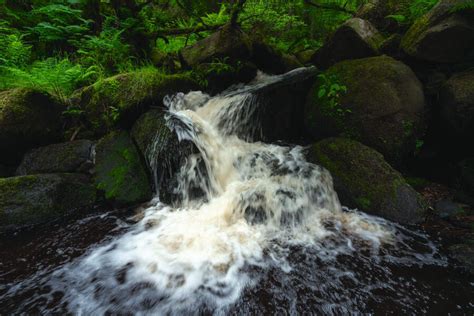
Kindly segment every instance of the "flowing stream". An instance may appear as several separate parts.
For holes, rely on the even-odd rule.
[[[360,212],[342,207],[334,190],[331,175],[323,168],[305,161],[303,147],[288,147],[252,141],[260,132],[255,113],[258,104],[257,91],[297,75],[298,71],[280,76],[259,75],[251,85],[237,87],[214,97],[196,91],[165,98],[168,125],[177,133],[179,139],[193,142],[198,151],[188,157],[176,177],[175,193],[179,197],[169,206],[155,198],[132,219],[111,212],[72,221],[64,228],[55,230],[55,237],[45,236],[41,241],[55,259],[50,262],[40,257],[20,274],[14,264],[2,263],[0,297],[3,313],[71,313],[81,315],[134,314],[140,315],[189,314],[262,314],[266,313],[313,314],[371,313],[396,314],[459,311],[471,314],[474,310],[474,279],[450,268],[447,259],[439,253],[435,244],[424,234]],[[78,236],[92,235],[94,230],[100,230],[100,237],[78,241]],[[148,160],[153,161],[154,151],[150,151]],[[40,247],[33,241],[30,247]],[[30,260],[36,260],[18,251]]]

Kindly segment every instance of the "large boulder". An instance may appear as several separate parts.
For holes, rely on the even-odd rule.
[[[93,205],[96,199],[96,193],[95,188],[91,185],[88,177],[80,174],[44,174],[42,175],[34,175],[15,177],[0,179],[0,227],[12,225],[23,225],[39,223],[59,217],[69,211]]]
[[[55,144],[34,149],[26,154],[16,172],[17,175],[43,174],[46,173],[73,173],[77,172],[88,173],[91,169],[93,165],[93,159],[92,154],[93,146],[93,142],[86,140],[77,140],[77,141]]]
[[[117,127],[130,128],[135,121],[140,115],[148,110],[150,106],[163,106],[163,97],[169,94],[173,94],[179,92],[187,92],[193,90],[197,90],[201,87],[193,76],[189,73],[170,75],[163,74],[159,70],[152,68],[145,68],[140,70],[128,73],[118,75],[102,80],[75,93],[71,99],[71,104],[84,110],[91,129],[98,135],[103,135],[110,129]]]
[[[339,27],[322,48],[317,51],[312,58],[313,63],[320,68],[325,69],[340,61],[375,56],[379,54],[379,48],[385,39],[370,22],[359,18],[352,18]]]
[[[415,149],[416,140],[423,131],[423,121],[425,102],[422,85],[411,69],[404,64],[390,57],[382,56],[341,62],[328,69],[325,73],[313,86],[308,96],[305,112],[306,116],[306,127],[315,139],[321,139],[326,137],[339,135],[357,140],[380,151],[389,161],[397,164]],[[335,83],[339,90],[336,95],[330,97],[328,92]]]
[[[463,62],[474,58],[474,13],[466,10],[461,10],[453,12],[457,6],[467,3],[468,0],[442,0],[431,10],[426,14],[417,20],[410,28],[402,39],[402,47],[407,54],[416,58],[432,62],[447,63]]]
[[[441,88],[439,101],[441,109],[441,117],[443,122],[443,126],[451,133],[464,139],[474,136],[474,69],[466,72],[453,75]]]
[[[183,48],[180,52],[180,57],[184,66],[193,67],[201,63],[211,62],[217,59],[227,58],[233,60],[247,60],[252,54],[252,44],[250,38],[238,28],[227,25],[216,32],[190,46]]]
[[[61,119],[62,107],[55,102],[50,96],[45,93],[29,89],[21,89],[16,89],[0,92],[0,163],[8,165],[16,165],[26,151],[37,146],[46,144],[58,141],[61,137]]]
[[[153,180],[154,187],[159,195],[161,200],[168,203],[172,202],[174,198],[173,186],[174,178],[188,156],[198,151],[192,142],[184,140],[180,142],[177,136],[166,124],[163,111],[159,110],[150,110],[139,118],[132,128],[131,135],[147,164],[150,176]]]
[[[368,213],[383,217],[390,220],[406,224],[413,224],[421,222],[424,218],[424,212],[427,206],[416,191],[406,183],[403,177],[386,162],[380,153],[358,142],[342,138],[329,138],[312,145],[309,149],[307,156],[308,161],[318,164],[329,170],[334,179],[335,189],[344,205],[357,208]]]
[[[143,164],[138,151],[128,133],[124,131],[117,131],[109,134],[102,138],[96,145],[95,160],[95,182],[97,189],[103,192],[107,200],[119,206],[133,205],[151,199],[152,195],[151,188],[144,164]]]

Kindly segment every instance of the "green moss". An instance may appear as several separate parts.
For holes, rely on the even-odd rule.
[[[87,117],[90,123],[93,128],[103,132],[119,126],[130,127],[126,125],[134,121],[151,106],[162,106],[162,100],[165,95],[199,89],[201,86],[198,81],[191,72],[171,75],[165,74],[154,68],[147,67],[140,70],[115,76],[101,80],[90,86],[82,90],[79,94],[72,98],[72,103],[79,103],[79,106],[84,109]]]
[[[97,144],[96,153],[96,175],[95,179],[97,188],[103,191],[107,199],[122,204],[132,204],[145,201],[151,198],[151,188],[144,167],[141,162],[138,152],[130,138],[126,132],[115,132],[106,136]]]
[[[44,175],[32,175],[0,179],[0,226],[5,225],[19,225],[36,223],[51,219],[60,216],[64,213],[82,207],[92,205],[95,201],[95,188],[89,184],[86,176],[74,174],[46,174]]]
[[[309,161],[317,163],[328,169],[335,179],[337,187],[346,199],[345,201],[353,207],[392,219],[398,220],[397,215],[403,221],[410,217],[417,218],[419,210],[424,206],[419,205],[414,214],[406,214],[404,199],[414,199],[418,203],[418,195],[408,186],[403,177],[386,163],[381,155],[372,149],[357,142],[342,138],[330,138],[317,143],[310,148]]]

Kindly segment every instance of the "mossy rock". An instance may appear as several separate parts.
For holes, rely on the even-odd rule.
[[[454,13],[452,11],[456,6],[467,3],[468,0],[442,0],[436,6],[423,16],[416,20],[404,36],[402,40],[402,48],[407,54],[416,58],[432,62],[443,63],[453,63],[471,60],[474,58],[474,13],[461,10]]]
[[[238,28],[227,25],[214,33],[190,46],[185,47],[179,52],[182,63],[183,64],[188,67],[194,67],[202,63],[214,62],[216,60],[226,58],[232,60],[248,60],[252,54],[252,44],[250,38]]]
[[[256,65],[258,69],[266,73],[271,74],[282,74],[292,70],[304,66],[295,56],[283,53],[274,47],[260,40],[253,40],[253,54],[251,59]]]
[[[88,173],[93,165],[92,152],[93,142],[88,140],[78,140],[69,142],[54,144],[34,149],[26,154],[16,172],[17,175],[24,175],[50,173],[72,173],[79,172]]]
[[[379,49],[384,40],[383,36],[379,32],[370,22],[359,18],[352,18],[347,21],[334,32],[329,39],[313,56],[311,62],[321,69],[326,69],[336,63],[345,60],[357,59],[379,55]]]
[[[0,163],[8,165],[15,165],[19,163],[24,153],[28,150],[35,147],[57,141],[61,138],[61,114],[63,109],[61,105],[54,101],[52,97],[45,93],[30,89],[19,88],[0,92]]]
[[[81,208],[93,205],[96,200],[96,192],[94,187],[90,182],[87,176],[79,174],[45,174],[41,175],[32,175],[15,177],[0,179],[0,227],[35,224],[57,218],[70,211]]]
[[[72,104],[81,108],[85,111],[91,129],[95,131],[96,135],[104,135],[107,131],[117,127],[130,128],[138,117],[149,109],[150,106],[156,106],[163,107],[163,100],[164,96],[181,92],[185,93],[194,90],[199,90],[201,87],[191,73],[187,73],[168,75],[162,73],[156,69],[150,67],[133,72],[118,75],[98,81],[98,82],[75,93],[71,99]]]
[[[469,242],[471,243],[459,244],[453,245],[449,247],[448,252],[449,250],[449,256],[457,261],[468,271],[474,275],[474,241]]]
[[[331,103],[329,99],[320,97],[319,93],[323,82],[319,79],[311,89],[307,99],[305,110],[305,120],[307,129],[315,139],[320,139],[333,136],[341,136],[357,140],[376,149],[384,155],[387,160],[397,165],[401,163],[403,159],[414,152],[417,139],[423,134],[425,126],[424,119],[425,102],[422,85],[411,69],[402,63],[388,56],[375,57],[341,62],[328,69],[325,73],[326,77],[337,79],[338,84],[347,87],[347,92],[341,92],[335,103]]]
[[[147,163],[150,178],[152,178],[155,189],[159,194],[162,201],[169,203],[173,201],[174,197],[173,186],[173,180],[177,173],[185,162],[187,157],[193,153],[197,153],[197,149],[192,142],[185,140],[179,141],[177,136],[166,124],[163,111],[157,110],[150,110],[139,118],[132,128],[131,135],[142,155]]]
[[[109,134],[101,139],[96,145],[95,164],[95,183],[97,188],[103,192],[107,200],[114,203],[119,206],[132,205],[149,200],[152,196],[150,183],[143,163],[136,148],[127,132],[123,131],[117,131]]]
[[[342,138],[329,138],[316,143],[309,148],[307,156],[308,161],[318,164],[329,170],[334,179],[335,188],[343,204],[394,221],[406,224],[413,224],[421,222],[424,218],[424,212],[426,208],[426,204],[415,190],[407,184],[403,177],[386,162],[380,153],[358,142]]]

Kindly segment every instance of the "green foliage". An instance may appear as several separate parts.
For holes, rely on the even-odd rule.
[[[321,74],[317,76],[320,83],[319,88],[317,95],[319,100],[330,110],[342,115],[346,113],[350,113],[352,111],[349,109],[344,109],[340,108],[339,100],[342,95],[347,92],[347,87],[339,82],[338,76],[333,75]]]
[[[84,35],[89,31],[91,22],[92,21],[82,18],[82,10],[74,9],[68,6],[59,4],[48,4],[50,5],[43,6],[33,9],[30,13],[31,18],[38,22],[36,25],[26,28],[34,41],[43,45],[51,45],[57,49],[67,49],[71,46],[77,46]]]
[[[0,23],[0,66],[5,66],[10,67],[14,66],[21,67],[25,67],[29,62],[31,55],[31,45],[26,45],[23,41],[23,36],[10,27],[5,23]]]
[[[474,10],[474,0],[470,0],[462,3],[456,4],[451,10],[452,13],[464,11],[469,10]]]
[[[132,64],[133,58],[130,45],[124,43],[121,36],[124,31],[108,26],[110,22],[110,19],[100,34],[96,36],[88,35],[81,41],[81,47],[77,52],[81,63],[88,67],[94,67],[100,74],[103,77],[119,72],[124,72],[132,68]]]
[[[96,75],[93,69],[86,69],[80,65],[74,64],[67,58],[60,59],[56,58],[49,58],[44,60],[35,62],[29,67],[25,69],[21,69],[16,67],[1,66],[0,69],[1,78],[0,83],[0,89],[6,89],[16,87],[28,87],[46,91],[64,100],[73,90],[82,85],[92,82]]]

